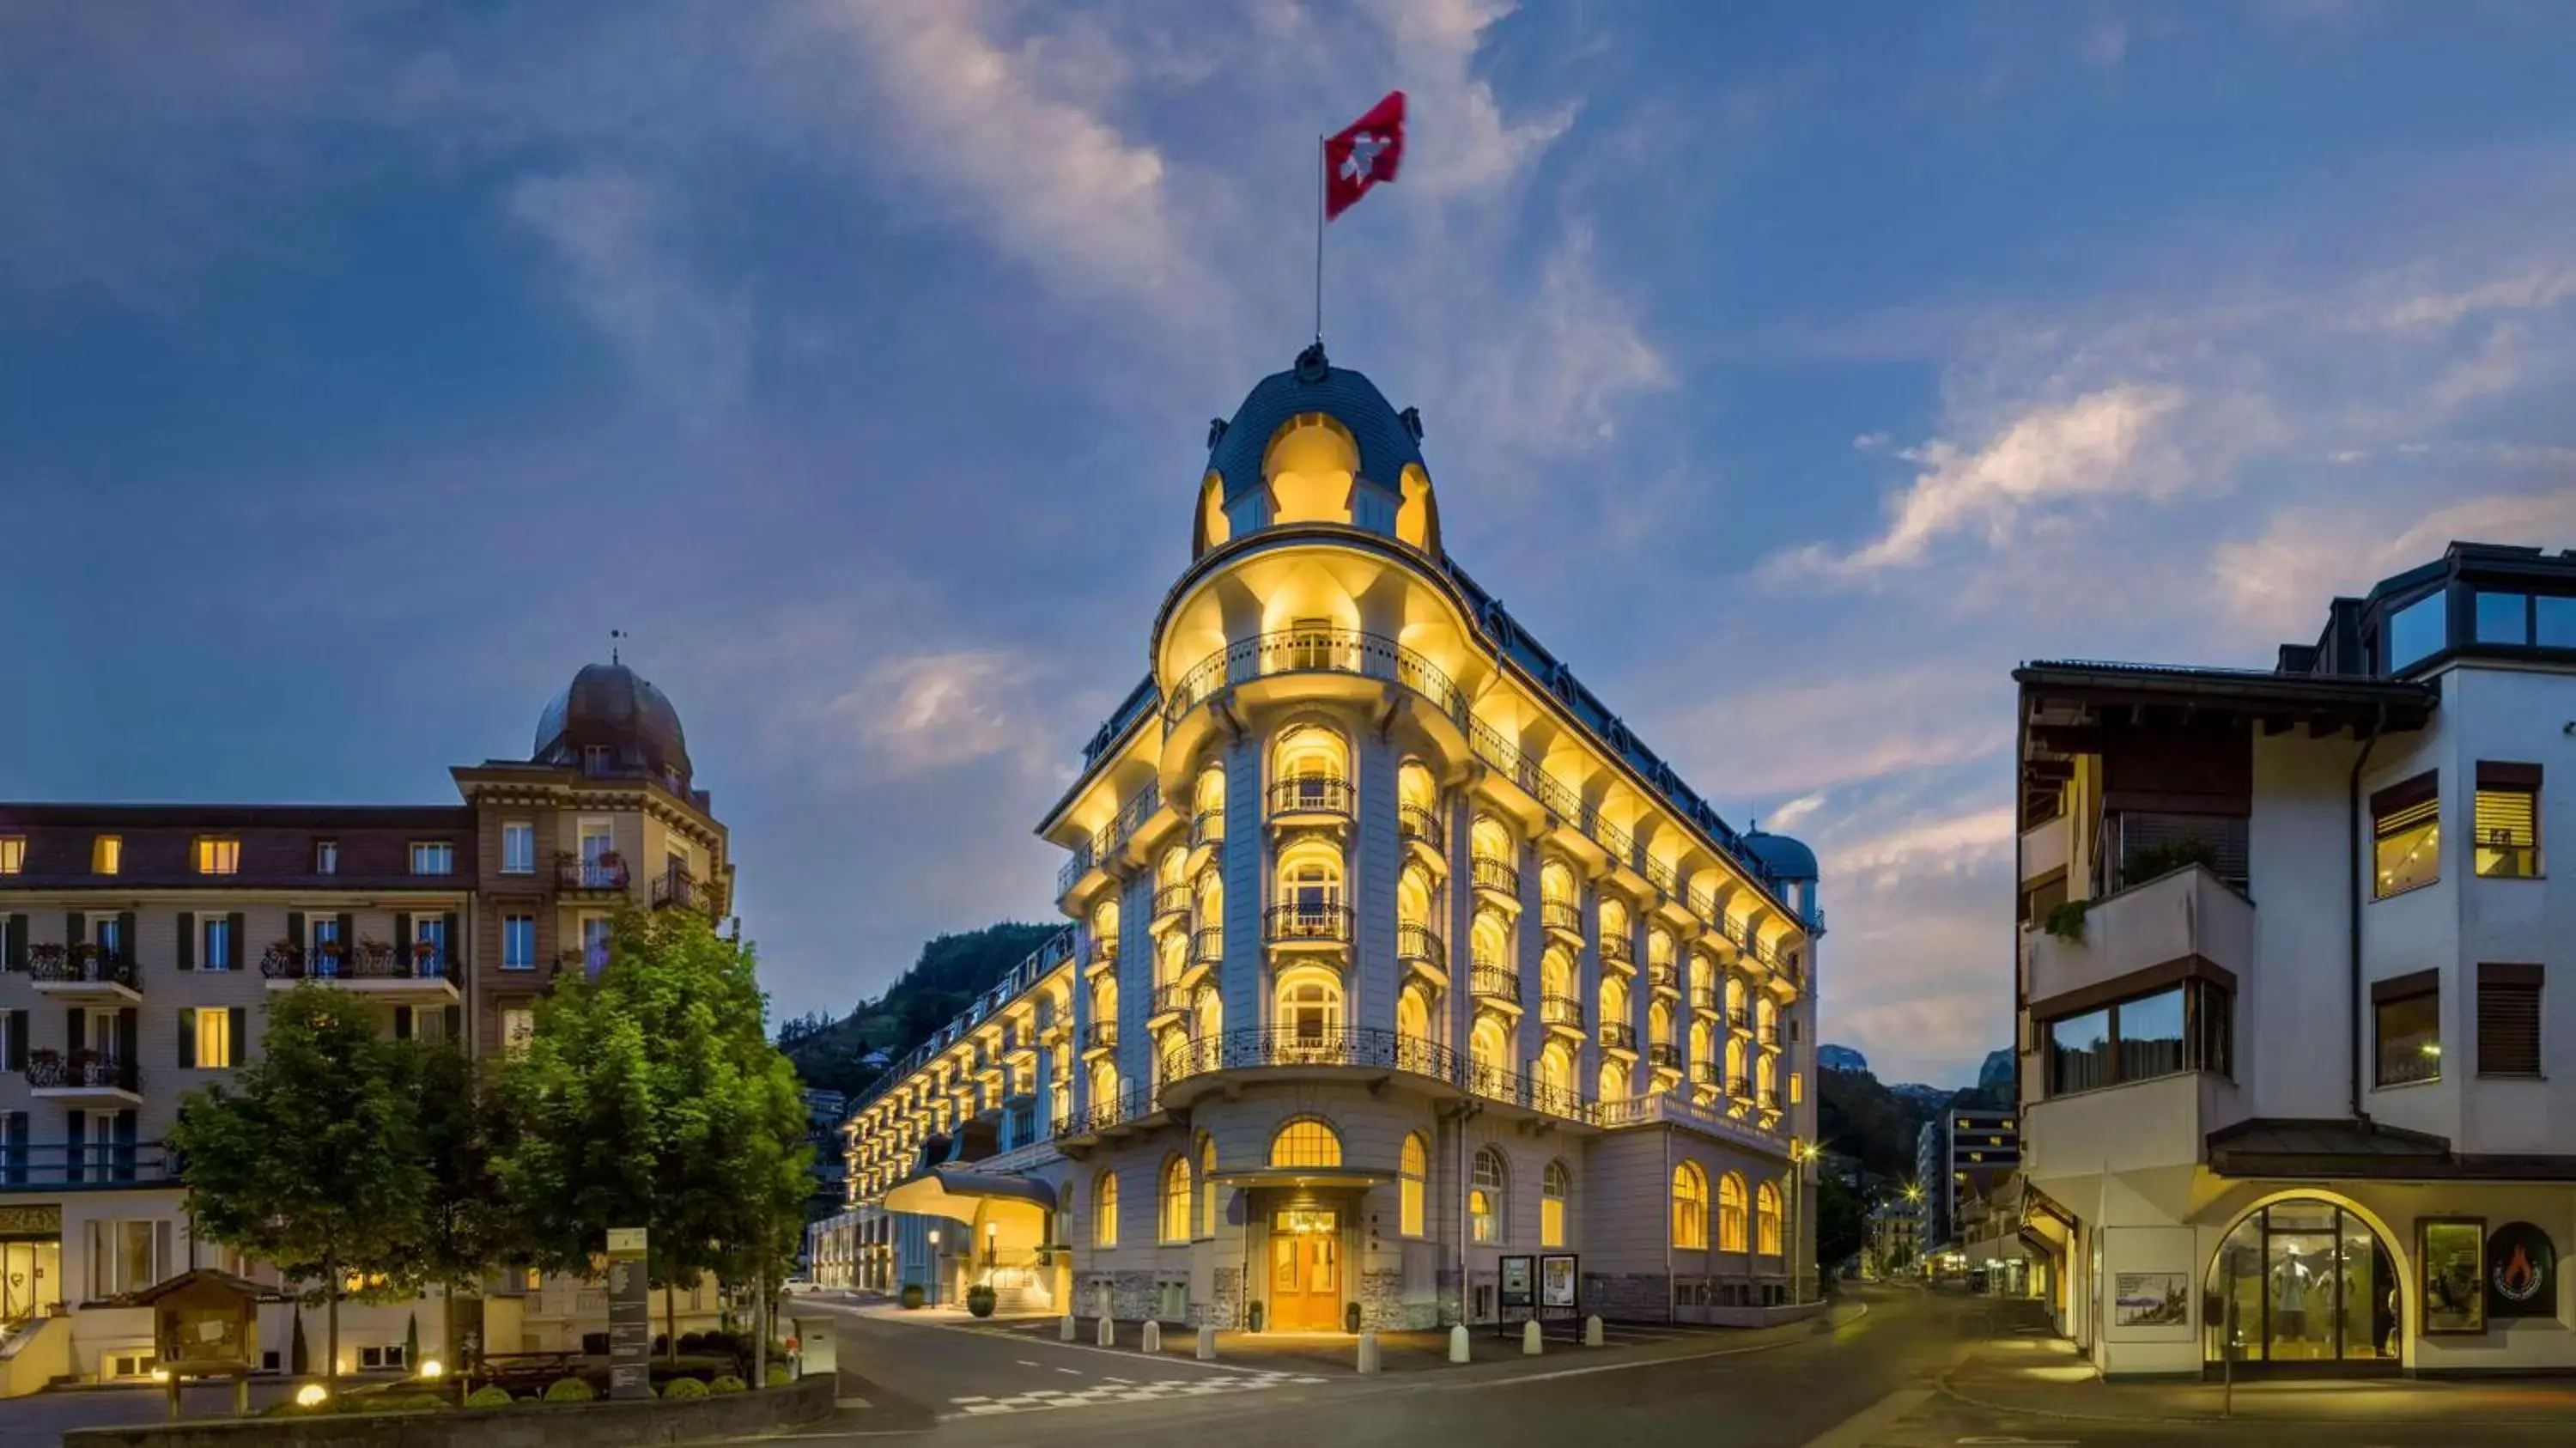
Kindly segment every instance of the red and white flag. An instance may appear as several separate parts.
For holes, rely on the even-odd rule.
[[[1389,93],[1356,122],[1323,142],[1326,220],[1335,219],[1379,183],[1396,181],[1404,147],[1405,97],[1401,90]]]

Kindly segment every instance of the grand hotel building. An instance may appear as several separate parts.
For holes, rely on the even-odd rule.
[[[1038,828],[1068,851],[1056,887],[1069,927],[896,1068],[848,1120],[849,1211],[812,1228],[808,1248],[824,1282],[884,1291],[917,1284],[943,1303],[989,1283],[1013,1310],[1279,1330],[1351,1330],[1493,1319],[1505,1254],[1577,1253],[1583,1310],[1619,1318],[1759,1322],[1805,1310],[1812,1262],[1816,865],[1794,839],[1733,830],[1446,554],[1418,419],[1315,347],[1217,424],[1192,516],[1192,558],[1152,621],[1149,673],[1084,748],[1079,777]]]

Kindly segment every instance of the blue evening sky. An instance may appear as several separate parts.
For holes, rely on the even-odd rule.
[[[780,1013],[845,1008],[904,968],[927,933],[1049,913],[1055,852],[1029,834],[1101,716],[1140,675],[1150,613],[1184,560],[1206,424],[1297,351],[1309,323],[1314,140],[1398,85],[1413,99],[1405,175],[1332,228],[1327,329],[1333,356],[1422,411],[1451,550],[1726,812],[1806,836],[1826,861],[1825,1036],[1864,1048],[1885,1077],[1957,1079],[2009,1035],[2012,664],[2053,653],[2253,664],[2319,626],[2325,602],[2467,538],[2576,543],[2576,107],[2566,80],[2576,9],[2549,3],[1745,5],[1458,0],[595,4],[0,4],[0,581],[20,682],[0,717],[0,798],[443,801],[448,764],[525,753],[539,706],[621,626],[631,660],[672,695],[740,855],[742,909]]]

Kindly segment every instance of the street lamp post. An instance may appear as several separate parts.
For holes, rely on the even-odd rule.
[[[930,1279],[928,1296],[930,1307],[938,1306],[941,1271],[939,1252],[941,1237],[940,1229],[933,1227],[928,1230],[927,1238],[930,1249]]]

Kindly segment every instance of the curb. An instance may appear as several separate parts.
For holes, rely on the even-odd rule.
[[[2456,1415],[2418,1416],[2326,1417],[2272,1414],[2226,1416],[2217,1414],[2167,1415],[2126,1414],[2110,1415],[2007,1403],[1975,1396],[1955,1386],[1955,1370],[1936,1375],[1934,1385],[1942,1395],[1965,1405],[1991,1412],[2065,1422],[2104,1424],[2153,1424],[2203,1427],[2215,1424],[2275,1425],[2289,1427],[2346,1427],[2357,1429],[2390,1426],[2418,1427],[2437,1426],[2496,1428],[2567,1427],[2567,1415],[2538,1418],[2482,1418],[2464,1421]]]

